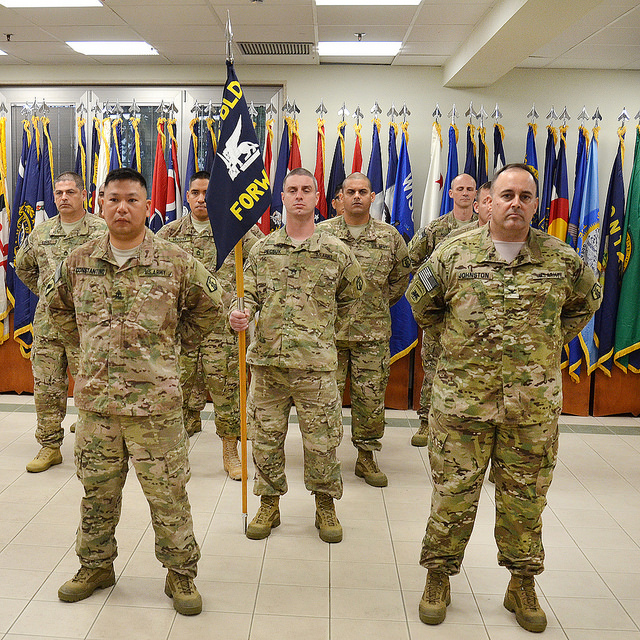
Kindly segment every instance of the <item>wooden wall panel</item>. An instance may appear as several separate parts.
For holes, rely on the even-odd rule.
[[[640,415],[640,374],[624,373],[618,367],[614,366],[610,378],[598,369],[593,375],[594,383],[594,393],[593,416],[604,416],[630,413],[636,416]]]

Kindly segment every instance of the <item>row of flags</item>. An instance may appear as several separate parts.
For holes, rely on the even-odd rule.
[[[640,328],[630,325],[636,313],[627,309],[629,296],[624,293],[640,268],[633,253],[635,224],[640,198],[640,178],[632,178],[625,217],[623,173],[624,133],[620,133],[620,139],[604,212],[599,211],[597,142],[598,126],[591,135],[580,126],[573,199],[569,206],[566,137],[567,127],[548,127],[540,207],[534,225],[570,243],[602,280],[604,298],[601,312],[565,350],[565,365],[574,379],[579,379],[582,364],[588,374],[598,367],[609,373],[613,362],[625,370],[640,371]],[[8,296],[0,296],[0,318],[3,322],[2,341],[8,337],[8,311],[17,298],[19,310],[14,333],[26,356],[31,344],[31,316],[35,304],[11,271],[11,257],[22,239],[40,219],[56,213],[53,204],[51,142],[46,118],[25,119],[20,167],[12,210],[19,213],[10,220],[6,183],[6,122],[2,117],[0,127],[0,185],[0,248],[2,252],[0,279],[6,277]],[[381,125],[377,118],[373,119],[371,153],[366,171],[377,197],[371,209],[372,216],[395,225],[408,242],[415,230],[451,209],[448,193],[452,179],[459,173],[457,148],[458,131],[454,123],[449,126],[446,177],[441,172],[443,145],[441,128],[437,120],[432,124],[431,151],[427,181],[419,219],[414,217],[412,176],[408,148],[408,123],[389,123],[386,179],[383,183]],[[252,198],[241,191],[233,202],[253,202],[252,213],[266,203],[256,221],[265,234],[283,225],[287,217],[281,202],[282,184],[287,171],[302,165],[297,119],[285,118],[272,181],[270,176],[274,155],[273,119],[266,121],[266,139],[261,155],[257,141],[251,143],[254,157],[260,156],[260,173],[253,178]],[[139,119],[130,117],[136,138],[130,158],[122,160],[120,141],[122,122],[119,118],[92,119],[92,154],[87,163],[85,120],[77,118],[78,140],[75,171],[89,181],[88,209],[95,212],[96,190],[109,170],[125,165],[141,169]],[[149,225],[154,230],[181,215],[187,204],[181,195],[175,120],[163,117],[158,120],[151,209]],[[347,122],[340,122],[330,170],[326,171],[326,136],[324,119],[317,120],[315,175],[320,193],[316,221],[336,215],[331,203],[336,187],[346,176],[345,138]],[[219,151],[212,118],[197,118],[191,121],[185,185],[194,171],[213,170],[215,157],[225,158],[225,144],[240,145],[246,133],[244,126],[231,132]],[[480,184],[486,180],[489,155],[484,127],[477,129],[468,123],[465,169]],[[394,308],[394,334],[391,352],[397,359],[412,349],[417,331],[410,313]],[[504,129],[498,123],[494,124],[493,174],[506,163],[504,148]],[[524,161],[538,174],[535,124],[528,124]],[[356,136],[351,171],[363,170],[361,126],[356,124]],[[639,172],[637,147],[633,176]],[[251,116],[245,115],[255,137]],[[232,151],[226,155],[228,164],[234,156]],[[205,150],[197,148],[204,138]],[[226,248],[218,252],[223,261]]]
[[[32,230],[34,226],[57,213],[53,195],[53,156],[48,117],[34,117],[22,121],[23,129],[21,153],[12,205],[10,209],[6,196],[6,138],[3,124],[0,128],[0,190],[0,222],[2,229],[3,272],[0,279],[6,279],[5,295],[0,300],[0,308],[3,308],[4,321],[10,307],[14,308],[14,337],[24,357],[29,357],[33,340],[32,321],[38,299],[15,274],[14,259],[19,247]],[[8,326],[3,323],[3,342],[8,336]],[[8,218],[8,237],[5,230]]]

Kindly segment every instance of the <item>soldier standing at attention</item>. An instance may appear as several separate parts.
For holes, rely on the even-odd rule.
[[[496,537],[499,564],[512,572],[503,605],[515,614],[517,622],[528,631],[542,632],[547,619],[536,597],[534,576],[543,571],[544,553],[541,536],[541,517],[556,460],[558,441],[558,418],[562,406],[561,347],[581,331],[600,304],[600,288],[592,271],[568,245],[529,226],[538,204],[536,181],[526,165],[519,164],[502,167],[491,187],[493,204],[489,224],[442,243],[415,276],[407,292],[417,322],[433,340],[441,339],[442,349],[433,386],[433,398],[429,420],[429,455],[433,484],[431,511],[423,542],[420,564],[428,570],[425,590],[419,606],[420,620],[429,625],[443,622],[450,599],[449,576],[458,574],[474,523],[483,477],[491,457],[495,475]]]
[[[453,198],[454,205],[451,211],[435,220],[428,225],[418,230],[408,245],[409,255],[415,272],[434,250],[450,233],[465,228],[478,220],[477,216],[474,212],[474,198],[476,191],[476,183],[473,177],[467,174],[460,174],[453,179],[448,195]],[[440,351],[439,343],[430,341],[428,336],[423,333],[422,340],[421,356],[424,374],[420,398],[420,407],[417,413],[420,419],[420,428],[413,436],[410,443],[414,446],[426,446],[428,435],[428,416],[431,403],[431,392],[436,365]]]
[[[385,394],[389,376],[391,324],[390,307],[402,297],[409,282],[411,265],[404,239],[392,225],[370,218],[369,209],[375,198],[369,179],[363,173],[353,173],[344,180],[342,187],[343,214],[320,224],[319,228],[330,232],[345,243],[354,253],[363,270],[365,285],[364,294],[353,307],[351,314],[340,319],[336,326],[336,345],[338,349],[338,385],[342,396],[348,375],[350,380],[352,424],[352,441],[358,452],[355,474],[372,486],[383,487],[388,485],[387,477],[379,468],[372,452],[380,450],[385,424]]]
[[[245,311],[232,310],[229,322],[235,331],[245,330],[256,312],[260,313],[254,338],[248,350],[247,360],[251,367],[251,379],[247,412],[256,475],[253,493],[261,497],[261,506],[245,532],[249,539],[264,539],[280,524],[279,497],[287,492],[284,447],[290,409],[295,403],[304,446],[304,476],[306,488],[315,494],[316,510],[315,523],[323,542],[338,542],[342,541],[342,528],[335,513],[334,500],[341,498],[343,489],[340,465],[335,452],[343,436],[341,404],[336,379],[337,355],[334,336],[337,320],[351,313],[353,302],[361,296],[363,287],[362,271],[352,252],[331,234],[314,225],[314,211],[319,197],[314,175],[302,167],[291,171],[285,178],[282,197],[287,212],[286,226],[272,233],[252,248],[245,270]]]
[[[47,297],[52,315],[66,339],[81,347],[74,401],[79,410],[75,449],[78,476],[84,487],[76,545],[81,567],[73,579],[62,585],[57,594],[62,601],[73,602],[89,597],[97,588],[106,588],[116,583],[113,563],[117,554],[115,531],[121,512],[122,493],[130,459],[149,505],[155,534],[155,555],[168,571],[164,589],[179,614],[190,615],[201,613],[202,600],[194,584],[200,552],[193,533],[193,525],[186,487],[190,474],[187,437],[182,418],[177,336],[182,340],[182,348],[195,348],[223,313],[222,295],[216,280],[201,263],[171,243],[158,238],[144,226],[150,206],[144,177],[133,169],[112,170],[106,178],[103,213],[109,232],[71,253],[47,285]]]
[[[180,358],[184,424],[189,436],[201,430],[201,412],[205,406],[207,389],[211,395],[214,404],[216,432],[223,442],[223,466],[231,479],[241,480],[241,462],[238,455],[237,442],[240,435],[238,348],[238,336],[229,333],[226,316],[222,316],[214,329],[197,349],[182,354]],[[158,230],[157,236],[173,242],[202,262],[209,271],[215,272],[217,253],[206,203],[206,195],[211,175],[206,170],[192,174],[186,197],[192,212]],[[228,307],[236,287],[234,256],[232,252],[215,275],[227,295],[226,303]],[[253,229],[243,239],[243,258],[247,258],[249,250],[263,234]]]
[[[35,458],[25,466],[28,472],[42,472],[62,462],[61,447],[64,435],[64,431],[61,425],[66,414],[68,387],[67,366],[71,368],[71,374],[75,376],[77,365],[77,350],[74,346],[65,347],[42,297],[44,285],[54,273],[59,263],[74,249],[88,241],[103,234],[106,229],[104,221],[97,216],[87,215],[84,206],[86,193],[82,179],[77,173],[64,172],[54,180],[54,200],[59,214],[37,225],[18,251],[15,261],[16,273],[28,288],[40,297],[33,320],[33,333],[34,337],[31,358],[34,381],[34,400],[37,418],[36,439],[41,447]]]

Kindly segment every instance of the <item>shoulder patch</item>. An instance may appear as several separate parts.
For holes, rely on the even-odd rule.
[[[412,283],[409,293],[409,298],[411,302],[417,303],[427,292],[426,288],[420,279],[415,279]]]
[[[600,284],[596,282],[593,286],[591,290],[591,295],[594,300],[597,300],[601,298],[602,292],[602,288]]]
[[[411,266],[411,261],[409,257],[407,255],[402,261],[402,266],[405,268],[409,269]]]
[[[425,294],[437,288],[438,287],[438,283],[429,266],[428,266],[419,271],[418,276],[419,280],[421,281],[425,288]]]
[[[211,275],[210,274],[207,278],[206,283],[207,288],[210,292],[214,292],[218,290],[218,285],[216,279]]]

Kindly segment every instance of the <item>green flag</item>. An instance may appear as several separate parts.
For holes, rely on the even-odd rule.
[[[640,161],[640,124],[636,129],[636,138],[633,167],[629,187],[623,236],[624,252],[623,272],[616,325],[614,363],[625,372],[629,371],[640,374],[640,315],[638,311],[640,304]]]

